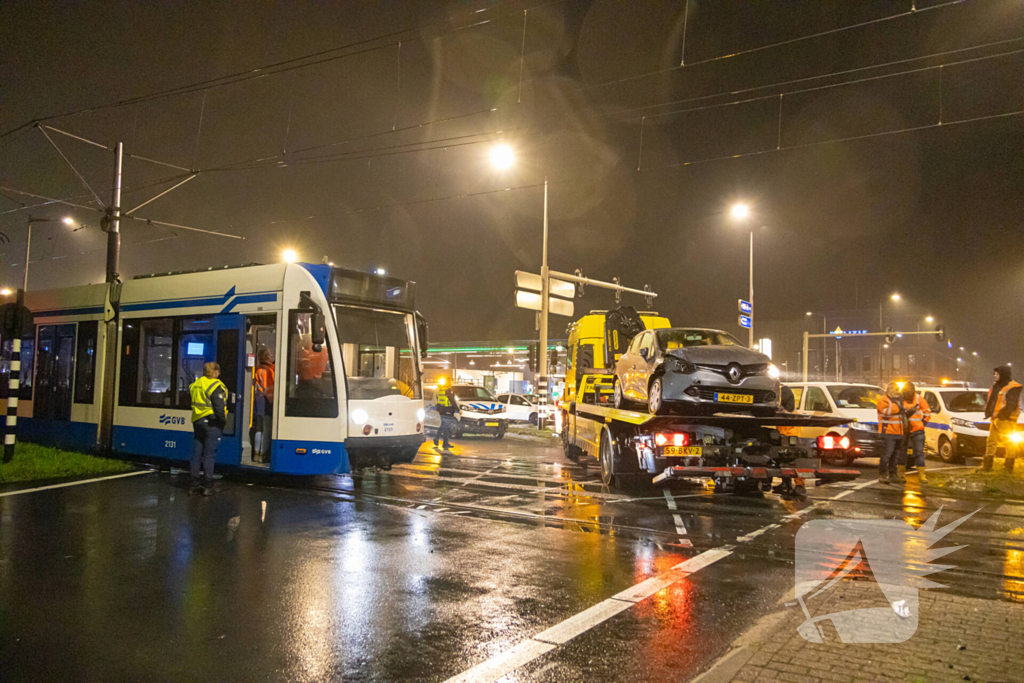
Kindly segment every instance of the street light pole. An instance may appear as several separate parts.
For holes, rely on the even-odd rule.
[[[22,290],[27,291],[29,271],[29,259],[32,234],[32,226],[36,219],[32,219],[31,215],[28,219],[26,248],[25,255],[25,264],[23,278],[23,285]]]
[[[753,285],[753,243],[754,233],[751,229],[750,236],[750,247],[749,270],[749,302],[751,306],[751,313],[748,342],[750,348],[754,348],[753,311],[754,300]]]
[[[108,215],[104,223],[108,233],[106,271],[106,282],[110,283],[115,282],[118,276],[120,244],[119,222],[120,214],[121,188],[123,143],[118,142],[116,146],[112,196],[112,203],[108,210]]]
[[[548,254],[548,181],[545,175],[544,184],[543,237],[541,273],[542,289],[541,293],[540,340],[540,349],[538,385],[541,401],[541,409],[538,419],[538,429],[544,429],[548,392],[548,331],[549,297],[550,286],[549,279]]]

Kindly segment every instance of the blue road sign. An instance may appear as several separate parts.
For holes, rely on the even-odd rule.
[[[738,309],[741,314],[748,316],[752,316],[752,306],[750,302],[745,301],[741,299],[738,302]]]
[[[750,316],[740,314],[738,322],[740,327],[748,329],[752,327],[752,320]]]

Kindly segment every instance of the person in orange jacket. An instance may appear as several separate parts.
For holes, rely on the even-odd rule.
[[[270,462],[270,457],[273,421],[274,407],[275,366],[273,353],[268,348],[261,348],[258,354],[258,365],[254,373],[255,402],[254,411],[254,421],[261,436],[256,461],[265,463]]]
[[[884,442],[879,461],[878,479],[880,483],[889,483],[897,480],[898,472],[898,467],[902,469],[902,446],[904,438],[904,432],[902,423],[903,409],[899,386],[894,382],[890,382],[886,388],[886,392],[876,403],[879,431],[883,436]]]
[[[902,392],[903,410],[907,420],[909,433],[906,434],[907,446],[906,454],[912,456],[912,460],[905,465],[898,468],[900,476],[905,474],[908,467],[916,467],[921,485],[926,484],[924,447],[925,443],[925,427],[931,416],[931,410],[921,394],[916,392],[916,387],[912,382],[908,382],[904,387]]]

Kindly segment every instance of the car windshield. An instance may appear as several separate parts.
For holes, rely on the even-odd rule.
[[[987,400],[987,394],[983,391],[971,391],[959,390],[957,391],[945,391],[941,392],[944,400],[949,411],[953,413],[984,412]]]
[[[660,348],[666,351],[687,347],[702,346],[742,346],[739,341],[725,332],[714,330],[692,329],[664,329],[657,332],[657,337]]]
[[[834,401],[839,408],[862,409],[874,409],[883,392],[879,387],[864,385],[850,386],[832,385],[827,387]]]
[[[490,391],[483,387],[477,386],[453,386],[452,390],[458,400],[496,400],[494,396]]]

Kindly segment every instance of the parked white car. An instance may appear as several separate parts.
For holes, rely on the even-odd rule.
[[[509,422],[528,422],[532,424],[536,424],[539,413],[539,406],[532,402],[530,396],[508,393],[496,395],[497,401],[505,405]]]

